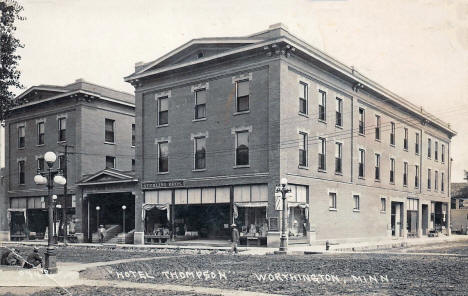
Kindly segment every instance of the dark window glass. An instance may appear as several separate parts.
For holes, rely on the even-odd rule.
[[[236,157],[236,165],[248,165],[249,163],[249,135],[248,131],[245,131],[241,132],[237,132],[236,134],[237,138]]]
[[[115,168],[115,157],[111,156],[106,156],[106,168]]]
[[[327,121],[326,120],[326,92],[319,90],[319,120]]]
[[[419,137],[419,133],[416,133],[415,136],[415,153],[418,154],[419,154],[419,141],[420,143]]]
[[[109,119],[105,119],[105,142],[114,143],[114,120]]]
[[[335,146],[335,172],[338,173],[342,173],[342,143],[336,143]]]
[[[405,186],[409,185],[407,184],[408,182],[408,163],[406,162],[404,162],[404,166],[403,181],[403,185]]]
[[[343,124],[342,120],[343,118],[343,100],[339,98],[336,98],[336,125],[341,127]]]
[[[59,142],[66,141],[66,118],[59,118],[58,121],[58,140]]]
[[[394,179],[395,165],[395,161],[392,157],[392,159],[390,159],[390,183],[394,184]]]
[[[326,170],[326,139],[324,138],[319,138],[320,143],[319,144],[318,163],[318,169],[321,170]]]
[[[419,188],[419,167],[417,164],[415,167],[415,188]]]
[[[245,81],[240,81],[236,83],[237,91],[237,103],[236,101],[237,108],[237,112],[249,111],[249,96],[250,92],[249,87],[249,81],[247,80],[243,80]]]
[[[168,142],[162,142],[158,144],[158,172],[168,172]]]
[[[204,89],[200,90],[197,90],[195,93],[195,119],[199,119],[206,118],[206,90]]]
[[[376,140],[380,140],[381,121],[381,120],[380,116],[376,115],[376,123],[375,134],[375,138]]]
[[[393,122],[391,122],[391,128],[390,139],[390,143],[391,145],[395,145],[395,123]]]
[[[380,180],[380,156],[379,154],[375,154],[375,178],[376,180]]]
[[[365,110],[361,108],[359,108],[359,133],[361,134],[365,134]]]
[[[45,127],[44,122],[39,122],[37,125],[38,145],[43,145],[45,140]]]
[[[132,124],[131,137],[131,146],[135,146],[136,142],[135,128],[135,124]]]
[[[404,130],[404,142],[403,144],[404,150],[408,150],[408,130],[406,127]]]
[[[135,159],[132,159],[131,166],[132,171],[135,171]]]
[[[199,138],[195,138],[195,169],[205,169],[206,167],[206,139],[205,137],[201,137]]]
[[[25,146],[25,128],[24,126],[20,126],[19,128],[18,126],[18,148],[24,148]]]
[[[18,162],[19,181],[19,184],[25,184],[25,162],[26,161],[22,160]]]
[[[299,112],[303,114],[307,114],[307,108],[308,92],[308,88],[306,83],[300,82],[299,85]]]
[[[308,148],[307,141],[307,134],[305,133],[300,133],[299,136],[300,136],[299,155],[299,165],[302,166],[307,166],[307,146]]]
[[[361,149],[359,149],[359,177],[364,177],[365,175],[365,150]]]
[[[162,97],[158,99],[158,125],[164,125],[168,124],[168,97]]]
[[[37,159],[38,169],[40,171],[44,171],[45,167],[45,162],[44,158],[39,158]]]

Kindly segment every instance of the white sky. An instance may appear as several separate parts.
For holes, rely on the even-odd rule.
[[[102,85],[133,93],[133,88],[122,79],[133,71],[135,62],[153,60],[193,38],[224,36],[243,36],[267,29],[269,25],[280,22],[284,23],[292,33],[348,65],[353,65],[360,72],[387,88],[450,123],[459,134],[452,141],[453,175],[452,182],[462,182],[463,169],[468,169],[468,155],[466,147],[468,140],[468,25],[468,0],[349,0],[215,1],[199,0],[195,1],[93,0],[20,0],[26,10],[22,14],[28,19],[18,25],[17,35],[26,46],[20,53],[22,57],[20,68],[22,72],[21,82],[27,87],[39,84],[68,84],[79,78]]]

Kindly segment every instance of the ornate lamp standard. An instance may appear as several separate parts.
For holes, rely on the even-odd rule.
[[[125,215],[126,205],[124,205],[122,206],[123,214],[123,226],[124,240],[125,238]]]
[[[44,158],[48,166],[47,171],[43,172],[39,172],[34,178],[34,182],[38,185],[47,185],[48,193],[48,244],[47,249],[45,255],[45,261],[44,272],[52,274],[58,272],[56,265],[56,254],[53,242],[53,237],[52,233],[53,223],[54,206],[51,193],[54,185],[54,183],[61,185],[66,184],[66,179],[60,175],[60,171],[56,170],[51,170],[57,158],[56,154],[53,152],[48,152],[44,154]]]
[[[99,207],[101,206],[96,206],[97,216],[97,228],[99,233],[99,224],[100,226],[99,221],[100,216],[99,213],[101,212],[99,212],[101,208]]]
[[[56,206],[57,198],[58,198],[56,194],[52,195],[53,209],[54,209],[53,214],[53,244],[57,244],[58,240],[57,239],[56,222],[57,213]]]
[[[280,186],[276,186],[276,193],[280,192],[282,196],[282,212],[283,210],[282,219],[282,230],[280,240],[280,246],[278,251],[275,251],[275,254],[286,254],[288,246],[286,230],[287,209],[286,200],[286,194],[292,191],[291,190],[291,189],[287,187],[287,179],[285,178],[281,178]]]
[[[61,208],[62,208],[61,204],[56,204],[56,214],[55,212],[56,217],[54,225],[55,227],[56,225],[59,220],[58,214],[59,214]],[[60,232],[60,228],[56,230],[58,231],[54,233],[56,234],[55,237],[55,242],[57,245],[58,241],[58,238],[60,233],[58,232]],[[60,227],[60,224],[59,225]],[[55,229],[54,230],[55,232]]]

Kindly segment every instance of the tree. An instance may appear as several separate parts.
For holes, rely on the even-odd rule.
[[[0,0],[0,123],[4,120],[10,109],[17,104],[12,91],[12,88],[23,88],[22,84],[19,82],[20,72],[17,68],[18,62],[21,58],[15,51],[19,48],[23,48],[25,46],[15,36],[14,34],[16,30],[16,23],[25,19],[25,18],[19,15],[23,8],[16,0]]]

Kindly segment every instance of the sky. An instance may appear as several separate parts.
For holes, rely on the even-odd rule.
[[[81,78],[94,83],[133,93],[133,87],[123,81],[123,77],[132,73],[136,62],[153,60],[196,37],[244,36],[267,29],[269,25],[281,22],[286,25],[293,34],[349,66],[354,66],[359,72],[445,121],[459,134],[452,140],[453,182],[463,182],[463,169],[468,169],[468,154],[465,147],[468,142],[468,45],[468,0],[297,0],[215,1],[199,0],[195,1],[101,0],[19,0],[25,9],[23,13],[27,20],[18,24],[17,35],[26,47],[18,52],[22,57],[19,68],[22,72],[21,81],[25,87],[40,84],[64,85]]]

